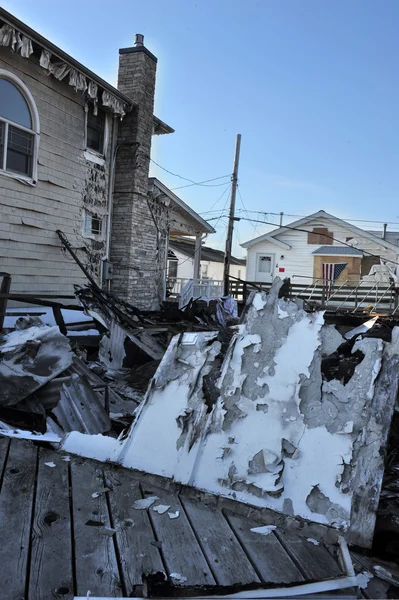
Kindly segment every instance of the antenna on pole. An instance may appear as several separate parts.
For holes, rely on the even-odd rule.
[[[225,249],[224,264],[224,273],[223,277],[224,281],[224,294],[226,297],[229,293],[229,274],[231,259],[232,246],[235,215],[235,204],[237,187],[238,177],[238,171],[240,152],[241,138],[241,134],[237,134],[236,141],[232,181],[229,218],[228,226]]]

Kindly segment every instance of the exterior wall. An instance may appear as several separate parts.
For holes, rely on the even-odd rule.
[[[91,239],[82,235],[84,208],[98,216],[105,216],[107,212],[108,184],[108,162],[102,167],[85,159],[85,100],[82,94],[77,93],[69,86],[47,75],[34,56],[27,60],[6,47],[0,47],[0,68],[11,72],[21,79],[32,94],[39,113],[41,133],[38,154],[38,179],[36,185],[30,185],[0,174],[0,271],[9,272],[12,276],[11,292],[66,294],[73,294],[73,284],[85,284],[86,278],[71,257],[63,252],[56,230],[63,230],[80,259],[99,282],[100,260],[105,254],[106,217],[103,219],[103,236]],[[109,158],[110,142],[105,155]]]
[[[178,263],[177,278],[182,278],[189,279],[193,278],[194,266],[194,260],[186,255],[173,248],[174,253],[178,259]],[[201,261],[201,276],[203,273],[203,266],[207,266],[208,270],[207,275],[202,276],[216,280],[223,280],[223,263],[211,261]],[[240,269],[241,275],[241,279],[245,279],[245,265],[231,265],[230,270],[231,275],[238,278],[238,272]]]
[[[118,78],[118,89],[134,101],[137,105],[136,109],[127,115],[119,126],[118,137],[118,151],[116,159],[111,242],[111,259],[114,269],[114,277],[110,288],[115,294],[142,309],[150,310],[158,308],[163,298],[165,269],[166,263],[165,254],[167,246],[167,208],[163,203],[152,201],[148,195],[149,158],[151,150],[151,141],[153,130],[153,112],[156,71],[156,59],[142,47],[122,49],[120,55]]]
[[[224,264],[220,262],[208,261],[201,261],[201,273],[203,266],[207,266],[207,273],[206,277],[208,277],[214,280],[223,280]],[[229,271],[230,275],[234,277],[239,278],[239,270],[240,272],[240,279],[245,280],[246,273],[246,269],[245,265],[230,265],[230,269]]]
[[[289,244],[291,248],[283,248],[268,241],[256,243],[247,250],[247,281],[256,281],[256,257],[257,253],[276,254],[275,275],[292,278],[295,283],[301,283],[299,276],[308,278],[308,280],[302,279],[303,283],[309,283],[313,277],[314,251],[321,246],[314,244],[308,244],[308,232],[288,230],[278,236],[278,240]],[[397,253],[383,247],[376,241],[361,237],[357,238],[351,230],[336,225],[327,219],[321,218],[310,222],[300,228],[310,232],[316,227],[324,227],[329,229],[335,239],[333,243],[334,246],[344,245],[336,240],[346,242],[348,238],[352,238],[347,242],[360,250],[364,250],[391,260],[397,260]],[[279,274],[279,267],[284,267],[286,272]]]
[[[192,279],[194,271],[194,259],[189,257],[186,255],[173,248],[173,251],[176,256],[178,260],[177,278]]]

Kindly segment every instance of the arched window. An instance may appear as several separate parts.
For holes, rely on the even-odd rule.
[[[28,178],[36,181],[37,152],[39,137],[39,121],[37,109],[32,96],[22,81],[13,74],[0,69],[0,172]]]

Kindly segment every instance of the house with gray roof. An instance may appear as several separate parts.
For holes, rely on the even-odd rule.
[[[315,282],[321,283],[327,279],[342,284],[357,284],[364,280],[371,282],[385,260],[394,269],[399,260],[399,232],[387,232],[385,227],[382,232],[364,230],[327,212],[321,210],[308,216],[264,234],[241,245],[247,250],[247,281],[260,282],[271,282],[276,275],[291,278],[293,283],[308,285]],[[387,271],[383,277],[388,281]]]

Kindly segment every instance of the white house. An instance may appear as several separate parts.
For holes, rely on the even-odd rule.
[[[195,241],[187,238],[175,238],[169,240],[168,275],[170,279],[175,278],[192,279],[194,275]],[[201,246],[200,275],[201,279],[223,280],[224,258],[224,252],[205,246]],[[246,274],[246,260],[231,256],[230,275],[236,278],[245,280]]]
[[[333,279],[342,282],[358,283],[365,278],[372,280],[376,275],[368,275],[380,269],[381,259],[399,263],[399,233],[371,232],[363,230],[322,210],[306,217],[262,235],[241,245],[247,249],[247,281],[262,282],[271,282],[276,275],[292,278],[294,283],[310,283],[325,279],[330,267],[334,273]],[[337,269],[333,265],[341,265]],[[388,263],[394,269],[393,263]],[[385,280],[389,281],[386,273]]]

